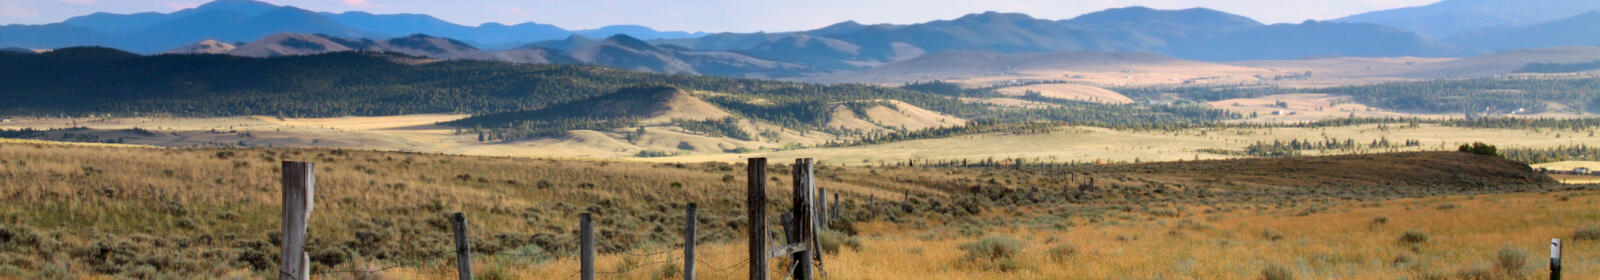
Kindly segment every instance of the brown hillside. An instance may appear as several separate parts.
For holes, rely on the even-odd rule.
[[[1102,167],[1099,171],[1138,173],[1152,172],[1176,179],[1188,179],[1199,183],[1215,185],[1250,185],[1296,187],[1396,185],[1409,186],[1486,187],[1508,185],[1553,184],[1557,182],[1545,175],[1532,171],[1528,165],[1497,157],[1490,157],[1458,152],[1409,152],[1401,153],[1313,157],[1174,162]]]

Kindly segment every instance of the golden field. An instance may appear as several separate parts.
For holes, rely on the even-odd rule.
[[[1567,275],[1599,274],[1594,240],[1573,238],[1600,218],[1594,186],[1561,185],[1504,160],[1449,152],[1247,160],[1221,160],[1036,169],[821,166],[817,171],[818,185],[845,198],[842,211],[857,235],[825,239],[844,248],[824,258],[825,277],[843,279],[1103,279],[1107,278],[1250,279],[1275,266],[1300,279],[1452,279],[1481,271],[1506,280],[1540,277],[1548,238],[1567,238]],[[318,279],[445,279],[454,277],[453,251],[444,214],[467,212],[473,237],[475,270],[484,279],[566,279],[576,272],[574,235],[577,213],[596,213],[602,279],[670,278],[681,239],[683,203],[701,204],[699,274],[702,279],[743,279],[744,166],[724,163],[663,164],[561,160],[295,148],[159,148],[4,140],[0,144],[0,198],[8,207],[0,208],[0,278],[19,279],[205,278],[268,279],[276,266],[278,214],[277,163],[285,159],[317,163],[317,195],[309,246]],[[769,214],[787,208],[788,168],[777,159],[769,172]],[[996,240],[1004,256],[972,259],[963,247],[984,239]],[[1407,244],[1400,240],[1407,230],[1424,231],[1428,240]],[[913,193],[912,212],[902,212],[896,204],[903,192]],[[875,208],[864,207],[868,195],[879,201]],[[1078,188],[1093,177],[1097,187]],[[1304,170],[1288,176],[1281,170]]]

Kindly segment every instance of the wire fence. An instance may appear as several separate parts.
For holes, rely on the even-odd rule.
[[[676,244],[653,250],[631,250],[615,253],[626,258],[631,257],[649,260],[665,257],[661,259],[644,263],[620,265],[617,269],[606,271],[595,271],[595,275],[610,275],[617,276],[630,274],[640,269],[649,268],[671,263],[679,263],[683,261],[682,244]],[[451,261],[455,256],[455,252],[439,252],[443,254],[420,259],[414,259],[376,268],[364,269],[357,268],[336,270],[315,271],[311,274],[322,277],[340,275],[362,276],[378,274],[387,271],[402,268],[422,269],[426,266]],[[737,261],[726,265],[717,264],[703,258],[697,258],[695,262],[698,270],[727,276],[726,280],[740,278],[731,273],[748,266],[749,258],[741,258]],[[541,260],[547,259],[551,260],[573,257],[555,252],[542,250],[534,253],[523,253],[510,250],[491,253],[478,253],[474,250],[474,255],[484,255]],[[579,241],[578,237],[568,237],[548,244],[566,244]],[[561,279],[576,279],[582,272],[575,268],[572,273]],[[705,240],[710,235],[699,235],[695,240]],[[350,266],[358,266],[353,261]]]

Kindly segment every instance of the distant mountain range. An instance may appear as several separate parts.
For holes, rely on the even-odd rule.
[[[158,53],[205,40],[229,43],[252,41],[280,33],[325,34],[343,37],[382,39],[420,33],[440,37],[454,38],[480,48],[505,49],[533,42],[563,38],[575,34],[593,37],[606,37],[617,34],[650,39],[667,39],[699,36],[704,34],[677,31],[663,32],[640,26],[628,25],[608,26],[597,29],[571,31],[547,24],[526,23],[509,26],[497,23],[486,23],[476,27],[457,25],[427,15],[411,14],[376,15],[364,12],[320,13],[289,6],[279,6],[251,0],[218,0],[197,7],[164,14],[151,12],[132,14],[97,13],[70,18],[59,24],[0,26],[0,47],[47,48],[86,45],[101,45],[142,53]]]
[[[1432,5],[1357,15],[1338,20],[1266,25],[1246,17],[1209,9],[1161,10],[1139,7],[1109,9],[1064,20],[1037,19],[1024,14],[988,12],[915,24],[861,24],[850,20],[814,30],[777,33],[716,33],[663,32],[641,26],[618,25],[592,30],[570,31],[546,24],[526,23],[509,26],[490,22],[473,28],[418,14],[377,15],[363,12],[322,13],[246,0],[222,0],[171,13],[93,14],[44,25],[11,25],[0,27],[0,48],[46,49],[82,45],[103,45],[140,53],[214,53],[265,57],[352,50],[398,52],[440,59],[477,59],[532,63],[592,64],[627,69],[672,73],[757,77],[795,77],[820,73],[861,71],[927,54],[951,51],[1006,53],[1105,52],[1143,52],[1200,61],[1279,60],[1334,56],[1375,57],[1464,57],[1517,48],[1600,45],[1600,12],[1581,13],[1595,1],[1552,0],[1507,9],[1501,14],[1494,7],[1517,6],[1514,0],[1449,0]],[[1493,14],[1502,21],[1466,24],[1444,15]],[[1398,21],[1386,16],[1398,13],[1421,17],[1438,16],[1437,21]]]
[[[1382,24],[1434,38],[1441,38],[1456,35],[1462,32],[1476,32],[1485,28],[1522,27],[1571,17],[1587,12],[1600,9],[1600,1],[1586,0],[1445,0],[1430,5],[1369,12],[1332,20],[1338,22],[1356,22]]]
[[[809,67],[796,64],[764,60],[725,51],[702,51],[669,46],[655,46],[627,35],[615,35],[602,40],[587,39],[578,35],[572,35],[572,39],[584,42],[565,49],[546,48],[534,45],[507,50],[485,51],[458,40],[420,34],[379,40],[355,39],[319,34],[281,33],[238,46],[211,40],[178,48],[166,53],[195,53],[222,54],[255,57],[271,57],[305,55],[344,51],[390,52],[437,59],[464,59],[505,61],[521,63],[584,64],[600,65],[623,69],[674,74],[694,74],[772,78],[794,77],[820,71]]]

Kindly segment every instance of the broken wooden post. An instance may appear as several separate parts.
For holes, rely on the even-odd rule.
[[[471,259],[470,244],[465,216],[463,212],[457,212],[451,218],[454,228],[455,241],[457,256],[458,275],[460,280],[472,280]]]
[[[696,272],[695,263],[696,239],[697,205],[694,203],[687,204],[685,228],[684,255],[684,269],[683,271],[685,280],[694,280]]]
[[[580,272],[582,280],[595,280],[595,244],[591,213],[582,213],[580,216],[580,243],[581,247],[580,252]]]
[[[284,280],[309,280],[309,257],[304,248],[307,237],[308,222],[314,205],[314,163],[283,161],[282,166],[282,200],[283,212],[282,225],[284,232],[279,279]]]
[[[768,280],[768,273],[766,239],[766,206],[767,202],[766,193],[766,158],[749,158],[747,169],[747,211],[749,244],[748,245],[749,254],[748,258],[750,271],[749,275],[751,280]]]
[[[804,243],[805,250],[795,254],[796,264],[796,269],[793,275],[794,279],[801,280],[812,280],[813,257],[818,255],[815,235],[818,228],[814,220],[815,208],[813,195],[817,193],[813,181],[812,166],[813,160],[809,158],[797,159],[793,169],[794,192],[793,203],[796,215],[794,223],[798,229],[796,236],[798,243]]]

